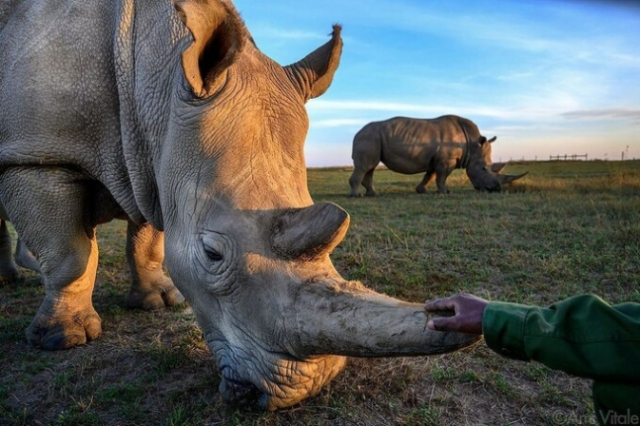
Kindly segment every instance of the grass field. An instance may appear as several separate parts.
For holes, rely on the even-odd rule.
[[[499,357],[481,344],[452,354],[430,357],[373,359],[350,359],[347,369],[316,397],[294,407],[274,413],[224,404],[217,391],[219,375],[187,305],[152,313],[123,309],[129,279],[124,255],[125,223],[113,222],[99,228],[100,261],[94,303],[103,320],[103,337],[85,346],[52,354],[28,347],[23,336],[44,295],[38,276],[28,274],[25,284],[0,286],[0,424],[97,425],[486,425],[558,425],[595,424],[590,401],[590,383],[533,363],[522,363]],[[529,174],[501,194],[475,193],[465,174],[456,172],[448,179],[451,195],[436,195],[434,185],[422,196],[412,190],[421,176],[406,176],[379,169],[373,178],[379,195],[373,198],[347,198],[349,168],[310,169],[309,186],[315,201],[334,201],[351,214],[351,229],[331,258],[345,278],[359,280],[376,290],[414,303],[463,291],[490,299],[544,305],[578,293],[596,293],[612,303],[626,301],[640,302],[640,162],[589,162],[510,163],[505,172],[514,174],[529,170]]]

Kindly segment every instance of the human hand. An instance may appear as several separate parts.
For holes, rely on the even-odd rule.
[[[475,296],[467,294],[458,294],[447,298],[443,298],[425,302],[425,309],[428,313],[434,311],[453,311],[455,316],[433,318],[428,320],[427,327],[432,330],[443,331],[454,331],[475,334],[482,334],[482,319],[486,305],[490,302]]]

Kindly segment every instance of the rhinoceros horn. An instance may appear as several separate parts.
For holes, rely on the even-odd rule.
[[[426,328],[426,321],[423,305],[404,302],[370,290],[357,281],[346,281],[334,272],[325,270],[321,279],[311,278],[295,290],[295,303],[289,306],[284,317],[295,319],[296,323],[290,326],[297,332],[288,334],[292,353],[301,358],[326,354],[365,357],[427,355],[452,351],[473,343],[478,337],[465,334],[435,332]],[[322,255],[327,256],[343,238],[349,225],[349,215],[338,206],[330,203],[320,203],[305,208],[286,211],[276,218],[273,226],[272,247],[277,254],[292,259],[316,259]]]
[[[499,174],[498,176],[500,180],[501,185],[507,184],[512,182],[523,177],[529,173],[527,172],[524,173],[519,175],[507,175]]]
[[[296,259],[309,260],[317,258],[324,254],[329,254],[343,238],[348,228],[350,220],[347,212],[333,203],[319,203],[305,208],[288,210],[281,214],[274,222],[272,233],[272,247],[275,252],[286,259]]]
[[[491,166],[491,171],[495,173],[499,173],[506,167],[506,163],[493,163]]]

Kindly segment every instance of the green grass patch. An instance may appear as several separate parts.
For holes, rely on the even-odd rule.
[[[125,255],[126,222],[116,221],[99,227],[100,262],[93,303],[103,319],[103,335],[97,341],[66,351],[46,352],[28,347],[23,335],[44,296],[43,286],[33,273],[21,285],[0,285],[0,424],[237,425],[309,425],[352,424],[373,425],[554,424],[549,412],[567,413],[567,418],[588,419],[591,414],[590,381],[568,376],[534,363],[524,363],[499,357],[482,343],[460,352],[430,357],[371,359],[350,359],[346,370],[316,396],[287,409],[268,414],[252,406],[227,404],[218,394],[219,372],[187,305],[150,313],[123,308],[130,281]],[[463,172],[457,171],[449,178],[450,195],[437,195],[433,185],[426,194],[416,194],[414,188],[423,176],[404,176],[381,168],[373,175],[378,197],[348,198],[350,168],[309,169],[309,187],[315,202],[335,202],[351,215],[349,232],[331,256],[337,269],[346,279],[358,280],[375,290],[413,303],[466,291],[489,299],[545,305],[579,293],[595,293],[612,303],[627,301],[640,302],[640,161],[616,161],[509,163],[506,174],[530,173],[499,194],[476,193]]]

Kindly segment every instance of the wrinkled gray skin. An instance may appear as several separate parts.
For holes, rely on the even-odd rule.
[[[396,117],[383,121],[369,123],[356,134],[353,141],[352,157],[354,164],[354,170],[349,180],[351,189],[350,196],[360,196],[359,185],[365,186],[367,196],[372,196],[376,194],[373,184],[373,174],[377,165],[381,162],[393,171],[404,174],[425,173],[424,178],[416,187],[416,193],[426,193],[426,185],[435,179],[438,193],[449,193],[445,180],[457,168],[464,168],[471,182],[477,190],[492,192],[501,190],[504,184],[509,183],[523,176],[499,175],[500,167],[492,168],[491,155],[491,144],[497,137],[488,140],[481,135],[476,125],[470,120],[452,115],[447,115],[432,119],[419,119],[403,117]]]
[[[102,324],[90,301],[98,259],[95,226],[117,217],[129,220],[133,258],[146,259],[149,250],[154,252],[151,270],[162,263],[161,240],[164,236],[165,262],[177,287],[191,305],[221,372],[220,392],[229,401],[255,397],[267,409],[286,407],[316,393],[345,367],[345,356],[374,357],[441,353],[467,346],[477,339],[471,335],[428,331],[422,305],[405,303],[367,290],[361,283],[344,281],[333,267],[328,255],[348,231],[349,217],[345,211],[330,203],[313,204],[307,188],[303,144],[309,124],[304,102],[327,91],[341,54],[340,28],[335,26],[331,40],[298,62],[284,68],[259,52],[230,1],[217,0],[185,0],[173,5],[167,0],[116,0],[112,1],[60,0],[24,0],[11,7],[4,3],[0,41],[0,192],[5,219],[10,218],[27,247],[38,258],[46,289],[45,299],[27,332],[30,343],[49,349],[70,347],[98,337]],[[165,295],[165,289],[143,288],[150,293]]]

